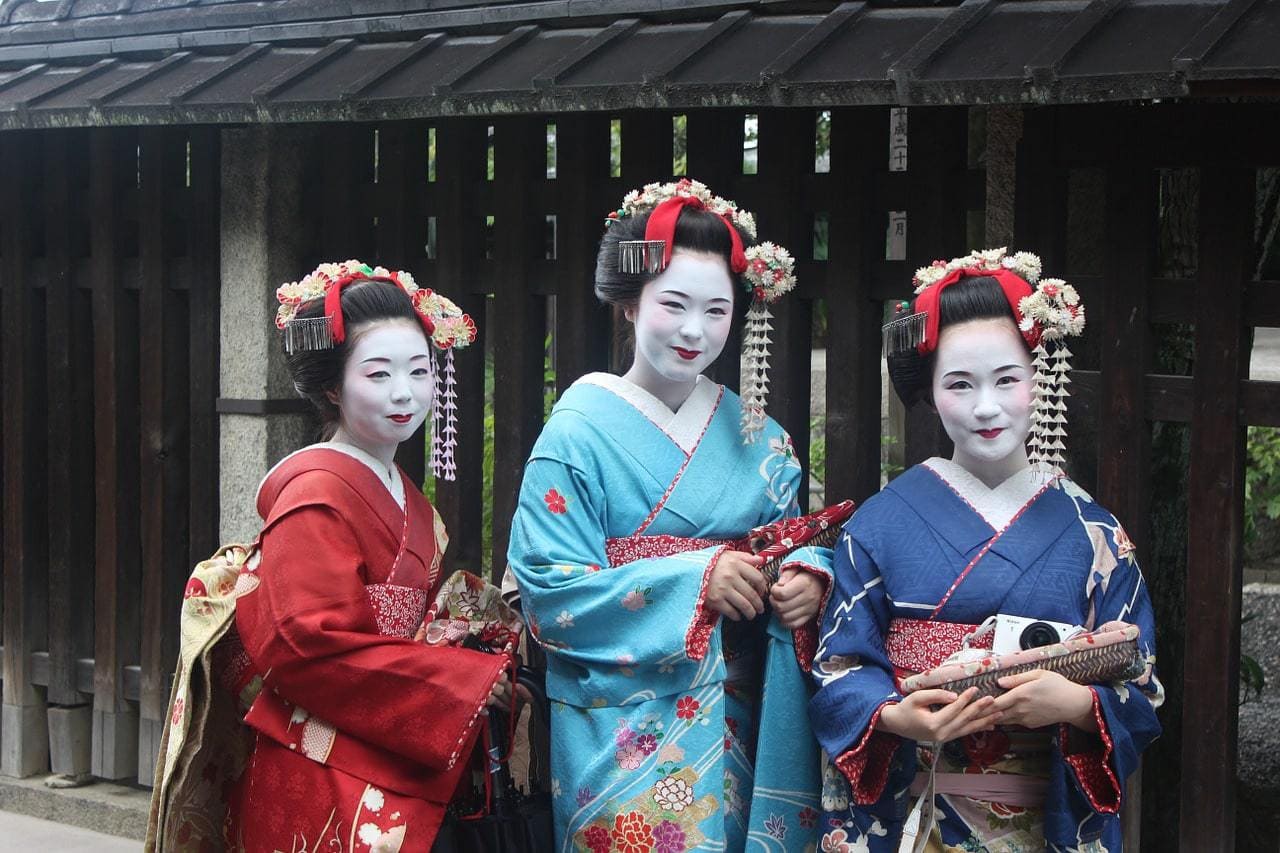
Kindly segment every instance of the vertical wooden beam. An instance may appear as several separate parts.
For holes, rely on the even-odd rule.
[[[764,109],[758,116],[758,194],[754,206],[761,239],[770,239],[788,248],[797,258],[806,259],[812,255],[812,205],[798,195],[812,169],[815,121],[812,110]],[[768,413],[790,433],[799,459],[806,462],[797,498],[801,513],[808,511],[810,469],[809,464],[813,301],[793,291],[770,308],[773,326]],[[741,164],[742,134],[739,127],[736,150]],[[731,361],[739,352],[726,350],[721,360]],[[734,295],[737,300],[750,300],[750,295],[740,291]],[[806,296],[814,291],[806,285]]]
[[[533,293],[528,268],[542,253],[543,214],[527,188],[545,174],[545,119],[536,116],[501,119],[495,123],[496,236],[494,281],[501,284],[494,297],[492,321],[494,372],[494,441],[492,573],[499,580],[505,570],[510,523],[516,507],[524,466],[542,425],[545,299]]]
[[[908,198],[912,201],[908,210],[907,237],[907,262],[903,270],[902,290],[909,292],[911,271],[936,259],[958,256],[967,252],[966,239],[968,112],[967,107],[925,107],[909,109]],[[936,414],[925,403],[919,403],[906,412],[905,464],[909,466],[935,455],[949,456],[952,447]]]
[[[609,161],[609,118],[604,113],[559,114],[556,118],[557,159],[556,193],[558,200],[557,226],[559,242],[555,321],[555,364],[557,393],[561,392],[586,372],[608,369],[609,311],[596,299],[593,288],[596,257],[605,216],[611,205],[617,204],[607,184]]]
[[[72,157],[84,153],[75,149],[82,137],[73,131],[49,131],[44,136],[45,251],[47,276],[45,298],[47,379],[50,392],[47,402],[48,455],[43,474],[48,477],[50,505],[59,511],[49,513],[48,562],[49,606],[48,629],[49,670],[48,701],[55,705],[79,705],[87,698],[76,689],[75,661],[90,650],[80,642],[83,629],[93,624],[85,593],[91,586],[92,565],[79,545],[84,520],[93,518],[84,502],[88,492],[75,482],[83,443],[77,427],[89,405],[77,391],[84,384],[79,378],[81,360],[72,357],[82,349],[73,314],[81,297],[73,281],[71,186]],[[86,767],[69,772],[88,772]]]
[[[485,340],[489,333],[486,315],[486,297],[475,274],[483,259],[484,231],[483,211],[477,207],[473,188],[484,180],[486,163],[486,123],[472,119],[446,119],[436,123],[437,199],[437,283],[440,290],[455,300],[478,324],[478,337],[471,347],[457,354],[459,443],[456,452],[457,478],[454,482],[436,481],[436,503],[451,539],[445,562],[446,572],[461,567],[479,571],[482,561]]]
[[[851,498],[861,502],[877,492],[880,486],[881,431],[881,302],[874,297],[872,276],[877,257],[883,255],[882,233],[887,213],[877,206],[876,178],[887,170],[887,131],[890,119],[886,107],[834,109],[831,118],[830,183],[832,187],[825,296],[828,314],[826,503]]]
[[[1245,428],[1239,425],[1241,384],[1247,373],[1246,324],[1244,313],[1244,284],[1251,276],[1255,170],[1236,166],[1211,166],[1201,171],[1199,268],[1196,303],[1201,306],[1195,330],[1194,406],[1192,416],[1189,497],[1187,601],[1195,604],[1187,609],[1184,679],[1186,695],[1196,698],[1183,707],[1183,732],[1195,734],[1182,740],[1181,851],[1235,850],[1237,716],[1241,602]]]
[[[44,595],[45,555],[43,515],[43,441],[36,410],[43,406],[43,362],[37,349],[42,322],[37,322],[30,271],[29,221],[40,215],[32,209],[33,198],[25,176],[35,166],[39,137],[26,132],[0,134],[0,213],[5,262],[0,272],[2,325],[0,345],[4,368],[3,398],[3,577],[4,581],[3,718],[0,727],[0,772],[10,776],[28,776],[48,767],[47,723],[43,691],[31,684],[31,653],[44,644],[46,628]]]
[[[1022,135],[1017,148],[1017,180],[1014,195],[1014,246],[1020,250],[1033,251],[1041,257],[1046,270],[1065,270],[1067,229],[1066,170],[1058,166],[1055,159],[1058,148],[1057,137],[1058,108],[1050,107],[1030,108],[1024,108]]]
[[[622,137],[621,164],[622,178],[616,185],[622,189],[616,194],[619,201],[625,192],[651,182],[668,180],[672,174],[673,144],[672,114],[663,112],[649,111],[625,112],[621,119]]]
[[[188,310],[191,331],[188,336],[190,435],[189,517],[190,533],[186,564],[190,566],[206,558],[218,547],[219,497],[218,475],[219,435],[216,401],[219,395],[220,322],[219,317],[221,283],[220,264],[220,131],[207,127],[194,127],[188,131],[190,185],[187,191],[187,248],[189,275]]]
[[[131,463],[136,442],[136,406],[130,406],[126,387],[133,385],[125,346],[130,337],[125,317],[125,300],[118,271],[122,187],[121,152],[132,148],[133,132],[110,129],[90,130],[90,266],[93,320],[95,525],[94,530],[94,670],[92,774],[109,780],[137,777],[138,713],[124,698],[122,668],[136,654],[139,628],[138,601],[130,592],[138,587],[135,548],[129,548],[131,520],[136,520],[137,494],[137,465]]]

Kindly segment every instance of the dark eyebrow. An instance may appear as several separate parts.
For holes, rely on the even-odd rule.
[[[944,374],[943,378],[954,376],[968,377],[972,375],[967,371],[955,370],[957,371],[950,371]]]
[[[1001,372],[1014,369],[1020,369],[1024,366],[1020,364],[1010,364],[997,368],[995,372]]]
[[[671,288],[665,288],[659,293],[663,294],[667,294],[682,298],[687,300],[691,300],[691,297],[681,291]],[[728,298],[720,297],[715,297],[707,301],[712,302],[720,302],[729,303],[732,301]]]
[[[386,363],[390,363],[391,359],[384,357],[372,357],[364,359],[359,363],[363,364],[373,362]],[[428,358],[428,354],[421,353],[411,357],[410,361]]]

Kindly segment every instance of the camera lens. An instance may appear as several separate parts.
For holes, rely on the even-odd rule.
[[[1024,629],[1019,638],[1020,649],[1027,649],[1045,646],[1058,642],[1060,638],[1056,629],[1050,624],[1043,622],[1033,622]]]

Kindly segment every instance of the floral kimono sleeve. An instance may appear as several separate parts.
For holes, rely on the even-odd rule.
[[[1147,663],[1144,672],[1132,681],[1093,685],[1094,711],[1100,734],[1086,734],[1066,725],[1060,726],[1057,747],[1063,761],[1054,763],[1055,773],[1066,777],[1053,782],[1070,792],[1071,813],[1059,816],[1070,824],[1060,828],[1068,837],[1074,835],[1083,815],[1118,815],[1124,780],[1137,768],[1142,751],[1161,733],[1155,711],[1163,701],[1163,689],[1155,673],[1155,628],[1148,590],[1133,554],[1133,546],[1119,523],[1107,513],[1101,520],[1084,520],[1095,554],[1087,589],[1095,628],[1110,622],[1124,622],[1140,628],[1139,647]],[[1049,838],[1058,834],[1046,827]]]
[[[582,679],[593,677],[600,667],[612,664],[638,675],[641,670],[669,671],[674,665],[704,658],[716,663],[720,654],[718,635],[707,636],[705,647],[691,642],[690,635],[698,616],[705,577],[726,546],[709,546],[662,557],[638,558],[611,568],[605,553],[604,492],[599,478],[565,462],[539,456],[528,463],[512,528],[508,560],[520,587],[522,605],[532,632],[560,663],[582,666]]]
[[[814,732],[825,752],[848,780],[855,804],[868,806],[882,799],[893,756],[903,741],[896,736],[874,729],[884,706],[901,700],[883,642],[891,616],[879,569],[871,555],[851,533],[854,518],[834,548],[834,592],[821,624],[819,645],[812,674],[819,687],[808,708]]]

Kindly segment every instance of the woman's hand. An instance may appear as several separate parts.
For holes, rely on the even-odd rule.
[[[706,606],[732,620],[751,619],[764,612],[764,598],[767,588],[766,582],[759,569],[763,559],[746,552],[727,550],[721,553],[709,576],[704,599]]]
[[[509,706],[510,702],[511,688],[508,673],[504,670],[499,676],[498,680],[492,685],[486,704],[486,714],[489,707],[505,708]]]
[[[1001,714],[994,706],[995,698],[987,696],[974,700],[978,689],[971,687],[959,695],[942,689],[921,690],[907,695],[900,703],[885,705],[877,723],[877,729],[911,740],[942,743],[979,731],[992,730],[998,722],[1003,722]],[[934,711],[934,705],[942,707]]]
[[[818,613],[824,591],[824,586],[820,578],[802,569],[790,568],[782,571],[779,578],[770,592],[770,602],[782,625],[789,629],[798,629],[809,623]]]
[[[1002,716],[1002,722],[1033,729],[1056,723],[1068,723],[1088,732],[1098,732],[1098,727],[1093,711],[1093,694],[1089,688],[1072,682],[1058,673],[1038,669],[1002,678],[997,683],[1008,691],[994,701]]]

